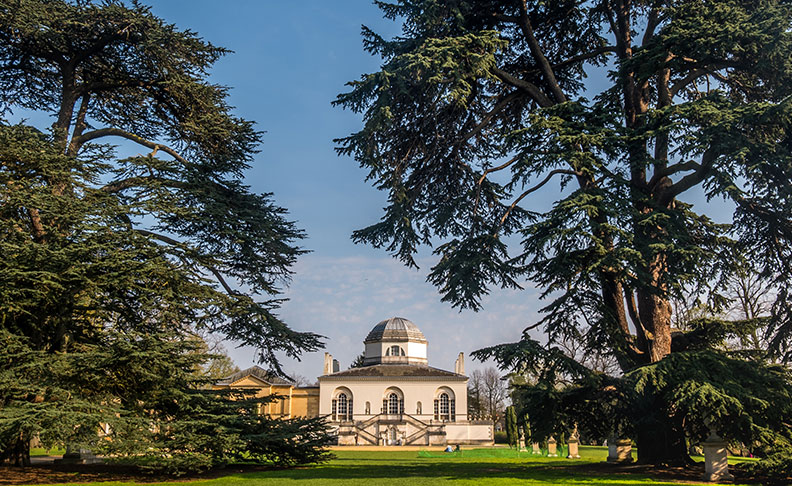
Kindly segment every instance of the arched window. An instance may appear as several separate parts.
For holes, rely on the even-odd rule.
[[[386,356],[405,356],[405,354],[404,349],[397,345],[394,345],[387,348],[386,352]]]
[[[369,401],[366,401],[365,404],[365,414],[370,414],[371,412],[371,406]]]
[[[404,397],[402,391],[394,386],[390,388],[386,389],[383,396],[381,413],[389,415],[404,414]]]
[[[448,421],[455,421],[455,400],[449,396],[448,392],[442,391],[434,401],[434,416],[435,420]]]
[[[421,415],[422,413],[422,403],[419,401],[418,400],[416,407],[416,413],[417,415]]]
[[[353,405],[351,397],[344,392],[340,392],[332,402],[332,406],[331,410],[332,420],[339,421],[352,420]]]

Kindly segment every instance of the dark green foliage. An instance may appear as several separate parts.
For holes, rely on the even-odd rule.
[[[507,436],[507,441],[510,447],[519,447],[519,433],[517,425],[517,418],[514,406],[509,406],[506,408],[505,419],[505,428]]]
[[[542,2],[400,0],[378,3],[386,17],[403,19],[403,35],[387,40],[364,28],[364,47],[384,59],[380,70],[350,84],[351,90],[338,96],[336,103],[364,115],[361,130],[338,140],[338,153],[355,157],[376,187],[389,193],[388,205],[380,222],[354,233],[354,240],[384,248],[410,266],[420,245],[434,245],[438,259],[427,276],[453,305],[478,310],[491,286],[514,288],[530,281],[548,301],[541,322],[550,343],[540,344],[526,331],[520,344],[480,355],[500,354],[502,366],[518,371],[540,364],[548,367],[533,389],[534,436],[547,437],[546,419],[567,431],[573,424],[562,417],[580,399],[581,430],[593,435],[629,432],[635,417],[626,418],[635,383],[608,377],[563,357],[557,343],[575,342],[580,356],[606,352],[625,373],[654,366],[678,351],[697,363],[726,339],[749,335],[760,323],[767,332],[768,349],[754,355],[759,370],[767,366],[765,359],[792,361],[792,308],[788,286],[792,278],[792,154],[790,142],[792,110],[792,7],[785,1]],[[727,282],[747,266],[777,290],[769,313],[727,323],[725,319],[702,321],[682,332],[672,328],[672,298],[700,299],[716,309],[724,307]],[[640,407],[653,432],[639,439],[640,460],[652,462],[684,461],[685,422],[660,390]],[[739,367],[737,356],[716,355],[723,368]],[[726,201],[733,214],[716,214],[710,201]],[[592,419],[605,416],[615,430],[605,431]],[[776,433],[786,437],[788,426],[768,419]],[[683,377],[689,364],[671,360]],[[552,203],[535,196],[550,188]],[[760,407],[743,412],[765,414]]]
[[[350,365],[350,368],[359,368],[364,366],[364,359],[365,355],[366,354],[362,353],[360,355],[356,356],[356,357]]]
[[[207,82],[209,68],[226,51],[163,21],[135,2],[0,1],[0,114],[21,107],[53,115],[52,131],[0,122],[0,341],[0,459],[26,464],[28,441],[37,436],[46,447],[80,443],[119,457],[136,457],[153,467],[179,471],[206,468],[240,458],[245,450],[256,450],[253,459],[289,464],[322,459],[323,423],[319,420],[273,422],[257,414],[261,401],[209,390],[210,381],[200,371],[212,357],[200,336],[212,332],[257,348],[259,360],[279,372],[278,351],[293,358],[322,346],[318,335],[292,331],[272,312],[279,306],[279,287],[288,281],[291,265],[303,251],[295,245],[303,235],[268,195],[252,194],[242,181],[242,175],[252,162],[260,136],[249,121],[234,116],[226,102],[227,88]],[[120,137],[152,152],[123,158],[107,137]],[[100,424],[109,425],[110,436],[100,433]]]

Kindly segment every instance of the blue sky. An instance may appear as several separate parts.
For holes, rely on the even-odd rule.
[[[396,315],[415,321],[428,338],[430,365],[451,370],[458,351],[468,353],[483,346],[518,340],[522,329],[536,318],[539,304],[533,291],[493,291],[482,312],[459,312],[441,301],[436,289],[424,280],[432,260],[428,251],[421,258],[422,270],[407,269],[383,251],[351,243],[350,232],[379,220],[386,197],[364,182],[365,173],[353,159],[336,156],[331,139],[347,135],[360,127],[360,116],[331,106],[331,101],[345,89],[345,83],[378,68],[380,60],[363,51],[359,29],[365,24],[388,38],[399,33],[399,25],[382,18],[379,10],[367,0],[304,1],[300,2],[250,1],[219,2],[166,0],[150,3],[154,13],[181,28],[194,30],[206,40],[235,51],[218,62],[212,74],[213,81],[231,87],[230,100],[239,115],[257,122],[258,128],[267,132],[254,166],[245,179],[255,192],[270,192],[309,235],[303,246],[313,251],[296,263],[294,279],[284,293],[290,300],[281,308],[280,316],[295,329],[315,331],[326,336],[326,348],[345,368],[362,351],[365,334],[380,320]],[[284,360],[286,369],[313,379],[321,373],[324,352],[306,354],[301,362]],[[253,365],[253,350],[228,344],[229,351],[239,367]],[[468,370],[482,365],[467,360]]]
[[[540,317],[538,311],[544,304],[528,282],[524,291],[492,289],[480,313],[460,312],[441,302],[437,290],[424,279],[434,261],[428,248],[417,257],[421,270],[407,269],[383,251],[351,243],[351,232],[378,221],[387,197],[364,181],[365,173],[352,158],[336,156],[332,140],[360,129],[360,116],[330,105],[337,95],[346,90],[345,83],[378,69],[380,60],[363,51],[360,33],[363,24],[387,38],[399,34],[399,24],[383,19],[379,10],[368,0],[305,0],[297,2],[238,0],[221,4],[215,0],[162,0],[150,2],[154,13],[180,28],[192,30],[214,44],[235,51],[219,61],[212,72],[212,81],[230,87],[230,102],[238,115],[257,123],[257,128],[266,132],[252,168],[246,173],[246,182],[254,192],[273,192],[276,200],[309,235],[302,245],[313,252],[301,257],[294,268],[294,279],[283,293],[288,299],[278,314],[294,329],[326,335],[326,349],[346,368],[363,349],[362,341],[374,324],[393,315],[408,318],[419,326],[429,341],[429,364],[450,370],[459,351],[466,353],[491,345],[519,340],[522,330]],[[312,379],[321,373],[324,351],[304,355],[301,361],[283,359],[284,369]],[[720,201],[706,202],[700,190],[686,195],[687,202],[709,206],[708,214],[720,223],[730,221],[731,206]],[[549,184],[529,200],[532,209],[544,210],[558,194],[558,188]],[[225,344],[237,365],[243,368],[254,364],[254,349]],[[52,122],[44,114],[18,110],[16,116],[44,129]],[[601,85],[605,72],[601,69],[590,74],[595,89]],[[467,371],[484,366],[467,358]]]

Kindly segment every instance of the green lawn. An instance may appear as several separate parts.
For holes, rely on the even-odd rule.
[[[654,482],[649,476],[633,474],[590,474],[585,471],[585,465],[603,461],[607,455],[607,449],[600,447],[581,447],[581,460],[572,461],[561,458],[549,458],[533,456],[529,453],[519,453],[506,449],[475,449],[446,454],[441,452],[391,450],[381,451],[335,451],[337,458],[323,465],[303,468],[235,474],[216,479],[191,482],[189,486],[268,486],[282,485],[305,486],[332,485],[366,486],[382,484],[402,486],[417,486],[443,484],[468,485],[637,485],[654,484],[665,485],[676,484],[669,482]],[[102,486],[110,486],[130,483],[102,483]]]

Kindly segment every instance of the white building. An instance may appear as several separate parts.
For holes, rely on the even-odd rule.
[[[453,372],[428,366],[426,338],[416,325],[406,319],[394,317],[377,324],[366,337],[363,366],[339,372],[330,354],[325,354],[324,374],[319,377],[319,415],[325,415],[337,430],[340,445],[419,445],[442,444],[493,444],[492,422],[487,421],[469,421],[467,414],[467,378],[464,374],[464,357],[460,352]]]

